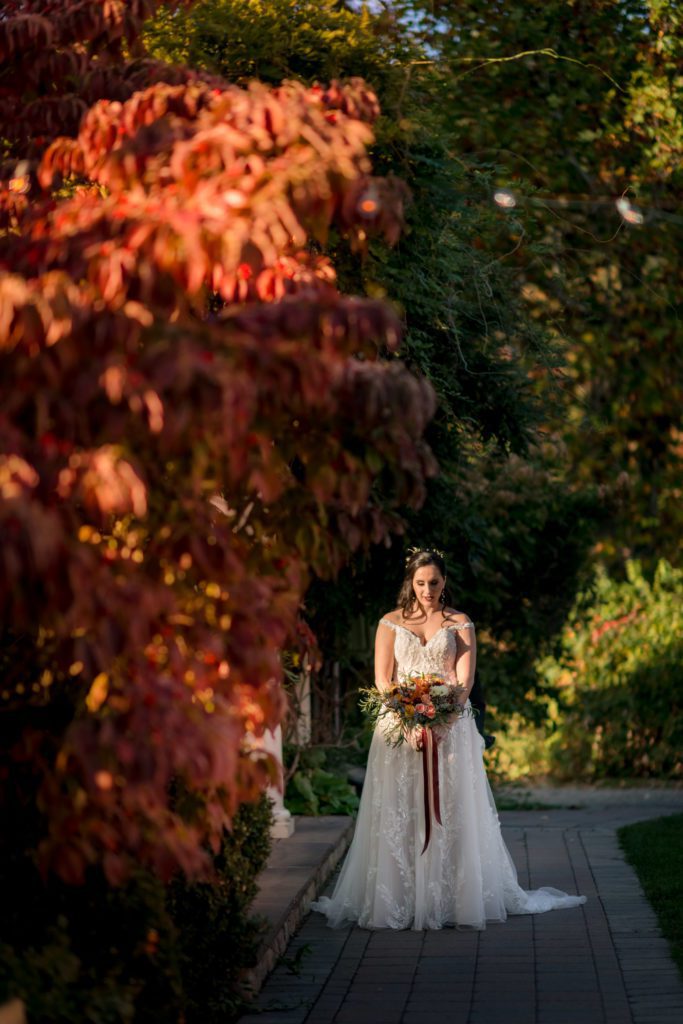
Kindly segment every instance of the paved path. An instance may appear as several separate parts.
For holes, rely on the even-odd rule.
[[[254,1008],[258,1016],[245,1015],[239,1024],[432,1024],[444,1017],[455,1024],[680,1024],[683,1019],[683,984],[632,869],[622,860],[614,829],[627,822],[683,811],[683,791],[638,792],[632,799],[583,800],[583,807],[501,812],[504,835],[525,888],[548,884],[589,896],[586,906],[529,917],[513,917],[480,933],[447,929],[429,932],[366,931],[358,928],[329,930],[320,914],[310,914],[288,947],[285,959],[270,976]]]

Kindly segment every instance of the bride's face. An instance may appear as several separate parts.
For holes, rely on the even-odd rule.
[[[421,605],[427,610],[437,608],[445,585],[445,580],[436,565],[431,564],[417,569],[414,573],[412,583],[414,592]]]

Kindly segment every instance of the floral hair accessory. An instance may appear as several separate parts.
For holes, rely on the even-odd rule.
[[[405,563],[406,567],[416,555],[424,553],[425,554],[433,554],[438,555],[445,563],[446,559],[445,553],[435,547],[423,548],[415,546],[408,549],[405,559]]]

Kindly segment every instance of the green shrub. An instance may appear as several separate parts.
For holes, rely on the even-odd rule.
[[[262,928],[247,913],[257,890],[256,877],[268,857],[271,810],[267,801],[241,807],[215,861],[216,884],[194,884],[178,879],[168,886],[143,870],[118,889],[111,888],[99,872],[91,871],[82,887],[71,887],[51,878],[45,884],[29,861],[6,857],[0,864],[3,914],[0,929],[0,1003],[17,996],[25,1002],[30,1021],[45,1024],[86,1021],[90,1024],[150,1024],[161,1021],[212,1024],[226,1024],[242,1004],[241,975],[254,962]]]
[[[353,814],[358,809],[359,799],[353,787],[349,784],[343,771],[330,771],[325,751],[318,749],[309,749],[301,752],[298,768],[288,783],[285,795],[285,804],[291,813],[304,815]]]
[[[601,570],[592,589],[580,597],[563,632],[559,656],[546,659],[538,666],[547,686],[560,694],[555,729],[548,742],[548,766],[554,775],[565,778],[655,777],[676,778],[683,776],[683,732],[681,683],[683,676],[683,572],[660,560],[651,583],[644,575],[638,562],[626,562],[626,579],[616,581]]]
[[[217,884],[189,884],[180,879],[172,888],[169,903],[172,917],[178,931],[178,950],[183,984],[185,1020],[190,1024],[224,1024],[243,1004],[241,979],[245,969],[255,964],[258,947],[263,931],[263,923],[249,916],[248,911],[258,891],[257,875],[265,865],[271,848],[270,831],[272,815],[270,802],[264,799],[258,805],[243,805],[216,859]]]

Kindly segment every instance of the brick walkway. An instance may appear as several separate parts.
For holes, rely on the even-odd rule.
[[[430,1024],[444,1015],[456,1024],[679,1024],[683,1019],[683,985],[632,870],[621,858],[614,829],[623,823],[683,810],[683,792],[678,803],[658,804],[656,794],[649,806],[588,807],[584,809],[501,812],[504,835],[518,869],[521,884],[528,888],[546,884],[587,895],[589,901],[582,908],[514,918],[479,933],[445,929],[439,932],[330,930],[320,914],[309,915],[287,949],[286,957],[267,980],[252,1013],[241,1018],[241,1024]]]

